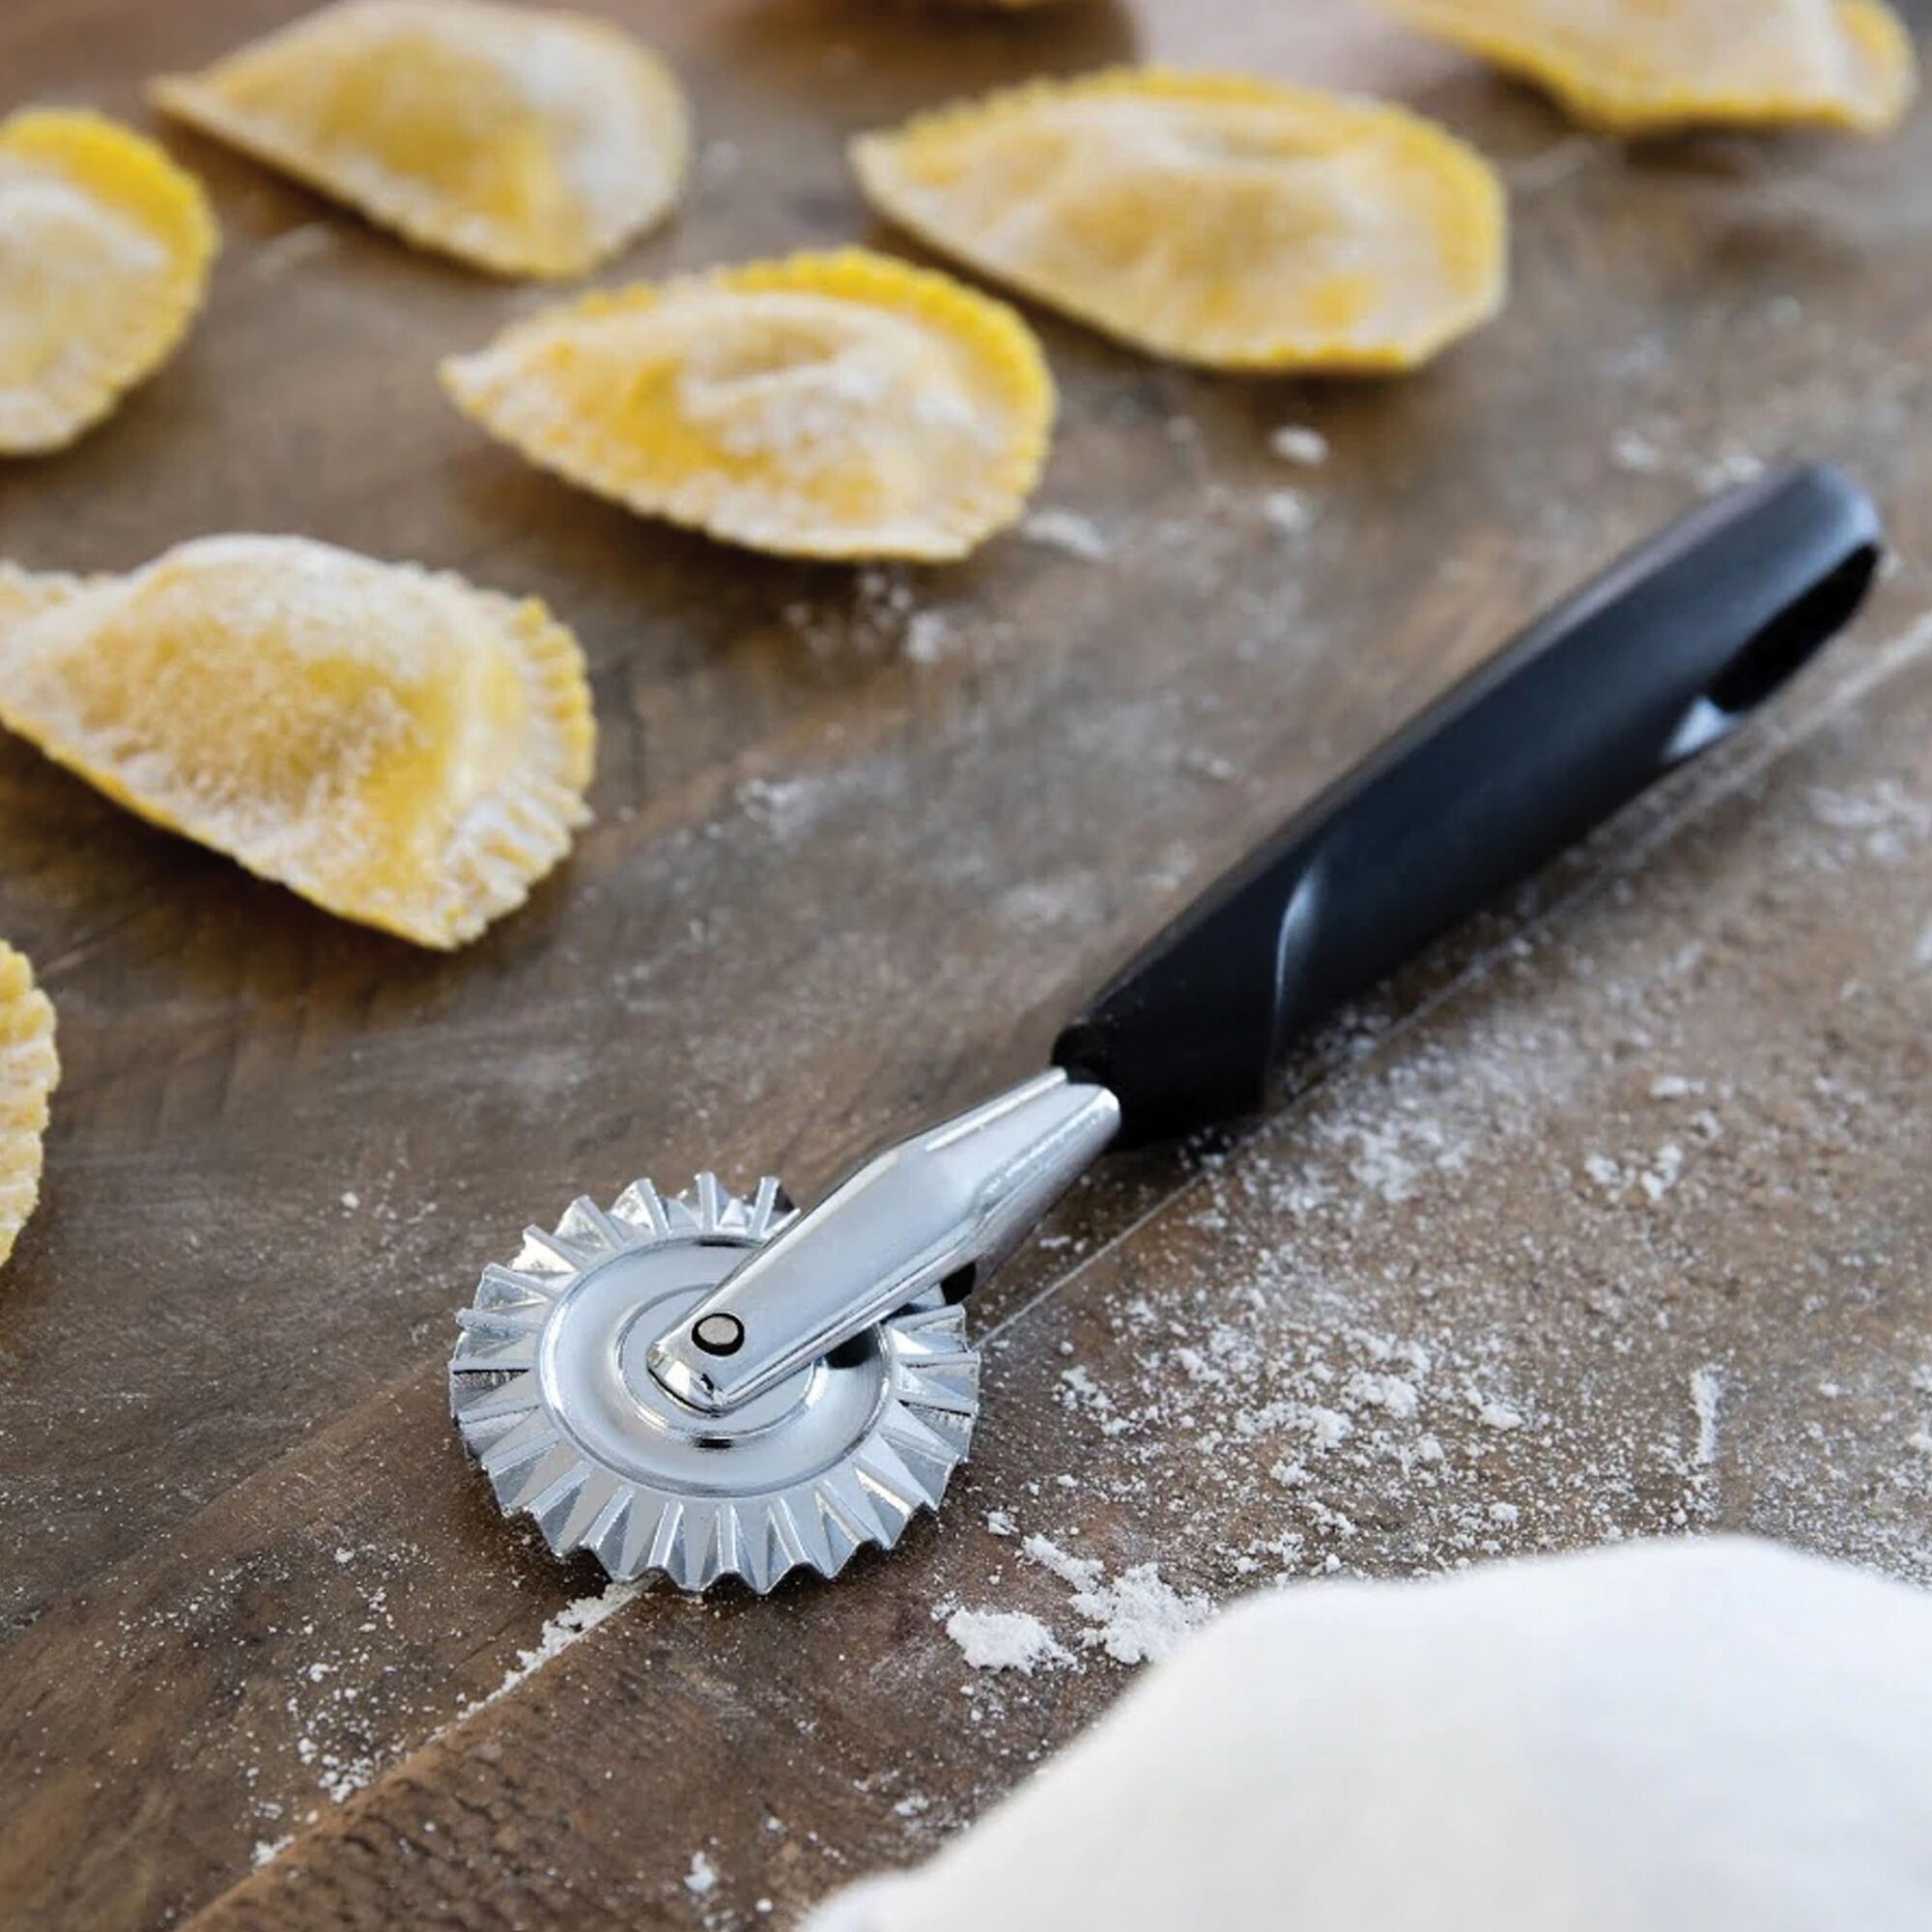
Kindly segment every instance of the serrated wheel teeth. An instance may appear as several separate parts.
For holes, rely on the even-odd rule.
[[[919,1511],[936,1507],[969,1448],[979,1387],[979,1356],[967,1342],[963,1312],[931,1296],[878,1324],[878,1402],[846,1452],[786,1483],[738,1490],[644,1479],[602,1462],[556,1404],[541,1367],[546,1339],[577,1284],[613,1258],[686,1244],[751,1248],[770,1240],[797,1212],[777,1178],[764,1177],[749,1196],[737,1195],[707,1171],[672,1197],[639,1179],[605,1208],[585,1197],[571,1203],[553,1229],[530,1228],[511,1264],[485,1267],[470,1307],[462,1310],[448,1370],[452,1417],[506,1513],[527,1515],[558,1556],[588,1549],[618,1581],[661,1574],[684,1591],[700,1592],[731,1577],[762,1596],[797,1569],[835,1577],[864,1547],[892,1548]]]

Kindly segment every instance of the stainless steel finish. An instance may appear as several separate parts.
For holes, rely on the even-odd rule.
[[[713,1291],[794,1220],[778,1182],[767,1177],[748,1202],[702,1174],[689,1193],[669,1200],[639,1180],[606,1211],[585,1199],[573,1204],[552,1233],[531,1228],[514,1264],[486,1268],[448,1368],[453,1416],[506,1511],[531,1515],[557,1554],[590,1548],[613,1577],[630,1579],[657,1570],[691,1591],[734,1575],[762,1594],[799,1565],[833,1577],[862,1545],[893,1546],[919,1508],[936,1506],[969,1445],[978,1404],[978,1354],[966,1344],[963,1315],[936,1293],[916,1294],[851,1335],[836,1359],[800,1360],[722,1413],[686,1406],[645,1365],[649,1344],[670,1325],[683,1335],[703,1319]]]
[[[971,1269],[984,1273],[997,1265],[1118,1133],[1122,1113],[1113,1094],[1054,1069],[879,1154],[817,1206],[741,1262],[700,1299],[663,1311],[669,1319],[646,1352],[649,1372],[673,1400],[712,1417],[734,1417],[845,1344]],[[704,1345],[726,1320],[739,1324],[743,1340],[725,1354]]]

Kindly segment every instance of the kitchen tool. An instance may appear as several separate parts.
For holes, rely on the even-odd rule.
[[[1061,1032],[1048,1071],[882,1152],[803,1214],[769,1177],[744,1199],[706,1174],[674,1199],[639,1180],[607,1210],[580,1199],[551,1232],[531,1228],[512,1264],[486,1268],[449,1366],[453,1416],[506,1512],[528,1513],[558,1554],[588,1548],[618,1579],[659,1571],[691,1591],[734,1575],[762,1594],[797,1566],[835,1576],[863,1545],[894,1546],[918,1510],[936,1506],[969,1445],[980,1404],[979,1368],[960,1304],[1099,1153],[1205,1128],[1255,1109],[1288,1040],[1678,767],[1733,732],[1853,615],[1882,554],[1877,514],[1857,487],[1831,468],[1783,471],[1706,502],[1544,616],[1208,889]]]

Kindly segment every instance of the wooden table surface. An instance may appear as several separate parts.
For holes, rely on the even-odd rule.
[[[527,909],[450,959],[358,930],[132,819],[13,741],[0,745],[0,931],[31,952],[59,1008],[63,1062],[43,1205],[0,1284],[0,1918],[13,1926],[745,1926],[784,1921],[854,1872],[924,1855],[1129,1685],[1056,1577],[987,1520],[1213,1601],[1282,1578],[1428,1573],[1486,1557],[1687,1528],[1749,1528],[1932,1582],[1932,1124],[1925,1113],[1932,971],[1932,121],[1887,142],[1716,137],[1633,149],[1570,131],[1541,100],[1343,5],[1147,0],[997,21],[930,20],[855,0],[603,0],[668,52],[693,93],[703,153],[686,207],[611,278],[867,236],[842,140],[959,91],[1140,55],[1245,67],[1400,95],[1482,142],[1513,185],[1516,296],[1502,321],[1413,381],[1335,385],[1221,379],[1158,366],[1038,314],[1065,405],[1043,502],[1093,519],[1111,548],[1099,562],[1012,535],[958,568],[857,572],[763,560],[634,520],[524,468],[444,406],[431,365],[547,298],[418,256],[244,161],[173,129],[164,139],[209,182],[227,239],[208,314],[177,362],[70,455],[0,469],[0,553],[35,567],[120,568],[200,532],[292,530],[546,597],[585,641],[603,731],[592,830]],[[1857,631],[1749,732],[1410,974],[1291,1073],[1268,1119],[1223,1146],[1112,1164],[980,1299],[990,1354],[979,1450],[942,1514],[838,1582],[696,1604],[556,1566],[499,1516],[443,1415],[450,1313],[523,1224],[632,1179],[778,1170],[807,1195],[870,1145],[1024,1073],[1073,999],[1248,841],[1580,575],[1730,472],[1811,453],[1845,459],[1885,502],[1899,558]],[[9,0],[0,14],[4,102],[79,99],[140,119],[139,84],[294,14],[292,0]],[[943,1626],[952,1605],[1035,1610],[1077,1658],[1033,1678],[970,1671]],[[1318,426],[1334,456],[1310,474],[1268,453],[1270,430]],[[1314,513],[1298,536],[1267,514],[1294,487]]]

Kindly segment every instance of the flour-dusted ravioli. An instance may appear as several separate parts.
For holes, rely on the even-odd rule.
[[[943,276],[856,249],[745,266],[582,298],[513,326],[486,350],[442,364],[443,383],[461,410],[533,461],[625,505],[762,551],[827,557],[955,558],[1016,519],[1039,476],[1055,405],[1051,381],[1036,339],[1011,310]]]
[[[49,1096],[59,1082],[60,1067],[55,1044],[55,1017],[52,1004],[36,985],[29,961],[11,946],[0,940],[0,1264],[11,1256],[19,1232],[37,1206]]]
[[[91,582],[100,582],[59,573],[30,573],[0,560],[0,629],[69,600]]]
[[[334,912],[432,947],[454,947],[516,905],[568,849],[572,829],[583,822],[595,736],[582,657],[573,638],[533,600],[518,602],[412,566],[384,564],[305,539],[237,535],[187,542],[127,578],[43,579],[0,568],[0,722],[148,819],[202,841]]]
[[[559,277],[583,273],[668,212],[684,177],[689,142],[686,108],[673,75],[648,47],[612,26],[575,15],[479,0],[342,0],[236,52],[201,74],[156,81],[153,96],[167,111],[350,205],[412,240],[501,274]]]
[[[111,412],[123,394],[165,360],[185,333],[204,294],[217,233],[201,187],[151,142],[91,112],[26,109],[0,123],[0,454],[41,453],[63,447]]]
[[[1413,367],[1497,311],[1505,292],[1507,213],[1499,181],[1479,155],[1434,125],[1396,107],[1244,77],[1121,68],[1070,82],[1037,82],[921,116],[897,129],[859,137],[852,158],[871,204],[934,247],[1116,338],[1174,359],[1227,369],[1378,371]]]
[[[1701,124],[1818,124],[1878,133],[1898,124],[1916,92],[1916,57],[1904,26],[1881,0],[1376,0],[1385,11],[1425,32],[1446,39],[1545,87],[1578,120],[1615,132],[1635,134]]]

